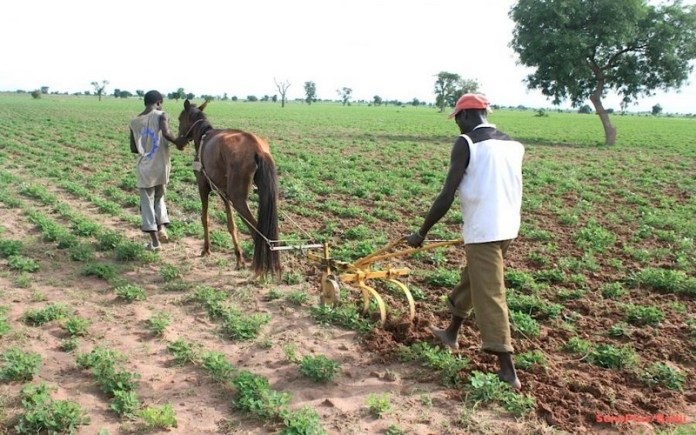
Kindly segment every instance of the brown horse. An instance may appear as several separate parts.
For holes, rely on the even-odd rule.
[[[234,129],[214,129],[203,112],[207,105],[207,101],[198,107],[187,99],[184,103],[184,108],[179,117],[179,135],[194,141],[196,154],[194,161],[194,170],[196,177],[202,206],[201,219],[204,230],[204,245],[201,256],[210,255],[210,245],[208,223],[208,204],[210,192],[214,190],[222,198],[225,205],[228,230],[233,240],[238,268],[244,265],[243,255],[239,243],[236,224],[229,204],[240,214],[249,228],[254,240],[254,254],[251,267],[257,275],[274,274],[277,278],[281,270],[278,251],[271,250],[272,244],[278,237],[277,200],[278,196],[276,168],[267,143],[251,133]],[[258,220],[253,217],[246,202],[253,183],[257,186],[259,199]]]

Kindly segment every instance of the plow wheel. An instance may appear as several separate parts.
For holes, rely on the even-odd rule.
[[[334,307],[338,304],[340,297],[340,292],[339,288],[338,281],[335,275],[324,272],[321,279],[321,290],[320,301],[322,305],[330,305]]]
[[[363,307],[363,313],[365,313],[369,310],[370,297],[373,297],[377,303],[380,311],[380,319],[381,317],[380,325],[384,325],[386,321],[386,307],[383,300],[377,291],[361,282],[357,282],[362,292],[364,304]]]
[[[409,319],[412,323],[415,317],[415,303],[413,298],[411,294],[406,285],[401,282],[394,279],[389,279],[389,283],[390,282],[398,286],[404,293],[408,301],[409,307]]]

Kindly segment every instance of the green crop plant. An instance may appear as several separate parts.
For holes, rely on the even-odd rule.
[[[138,414],[147,429],[151,430],[156,429],[169,429],[177,427],[176,413],[170,403],[158,406],[150,406],[140,410]]]
[[[189,363],[194,363],[198,361],[199,357],[198,350],[194,345],[189,342],[185,341],[181,339],[176,340],[176,341],[169,343],[167,347],[170,352],[174,355],[175,361],[177,364],[182,365]]]
[[[9,348],[0,355],[3,363],[0,369],[0,380],[7,381],[25,381],[32,380],[35,375],[37,375],[40,369],[42,360],[40,355],[35,352],[27,351],[17,348]]]
[[[334,380],[340,372],[340,363],[330,359],[323,355],[318,355],[316,356],[306,356],[301,359],[299,363],[299,371],[305,376],[317,382],[326,383]]]
[[[381,394],[377,394],[371,393],[366,400],[366,404],[369,414],[376,418],[381,418],[391,410],[390,396],[386,393]]]
[[[171,317],[168,313],[163,311],[159,311],[154,314],[148,319],[147,323],[150,330],[154,335],[159,336],[163,335],[164,332],[171,322]]]
[[[625,307],[627,321],[636,326],[653,325],[653,326],[659,324],[664,318],[664,314],[660,309],[653,306],[645,306],[630,304]]]
[[[30,309],[24,313],[23,320],[28,324],[32,326],[39,326],[52,321],[66,318],[67,317],[72,314],[72,310],[62,303],[51,303],[40,309]]]
[[[31,258],[20,255],[13,255],[8,258],[8,265],[10,269],[15,271],[33,273],[39,270],[40,267],[38,262]]]
[[[644,369],[639,376],[644,383],[650,387],[658,386],[662,386],[673,390],[682,391],[686,380],[686,376],[684,372],[672,366],[662,362],[656,362]]]
[[[71,316],[66,319],[63,324],[63,327],[70,336],[83,336],[87,335],[90,322],[89,320],[78,316]]]
[[[147,296],[145,292],[141,287],[131,284],[126,284],[115,288],[115,292],[118,297],[128,302],[138,301],[145,300]]]

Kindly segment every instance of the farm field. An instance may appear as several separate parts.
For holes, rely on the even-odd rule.
[[[465,320],[456,354],[438,347],[428,331],[428,325],[444,326],[449,318],[443,298],[456,283],[464,260],[462,246],[399,258],[394,265],[413,269],[407,281],[416,302],[416,321],[404,322],[408,304],[394,289],[374,281],[390,311],[385,327],[375,326],[376,307],[362,317],[360,291],[343,286],[341,306],[335,310],[318,306],[318,270],[301,252],[282,252],[283,282],[252,282],[247,270],[236,270],[222,204],[211,200],[212,256],[203,258],[198,194],[191,166],[194,150],[172,151],[172,180],[167,190],[171,240],[157,255],[144,251],[132,154],[128,146],[128,121],[143,109],[141,100],[49,95],[35,101],[29,96],[0,93],[0,433],[31,433],[30,419],[55,413],[78,425],[78,433],[270,433],[432,433],[694,433],[696,422],[696,118],[612,116],[619,136],[617,147],[604,148],[602,127],[596,116],[550,112],[542,118],[533,111],[498,110],[488,120],[526,145],[522,231],[508,252],[506,280],[521,391],[518,395],[485,374],[496,370],[494,358],[479,351],[479,340],[474,318]],[[351,262],[416,229],[442,184],[457,129],[453,121],[431,108],[347,106],[226,102],[212,101],[205,110],[214,127],[247,129],[268,140],[279,170],[281,240],[328,241],[334,258]],[[458,239],[460,216],[457,203],[428,236],[437,239]],[[182,102],[164,101],[174,131]],[[238,220],[248,261],[252,248],[247,228]]]

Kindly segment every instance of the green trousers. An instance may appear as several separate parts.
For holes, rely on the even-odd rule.
[[[450,311],[455,316],[466,319],[473,308],[477,325],[480,331],[482,343],[482,350],[490,352],[514,352],[511,342],[511,336],[504,280],[504,259],[511,240],[465,245],[467,264],[462,271],[459,284],[455,287],[449,296]]]

